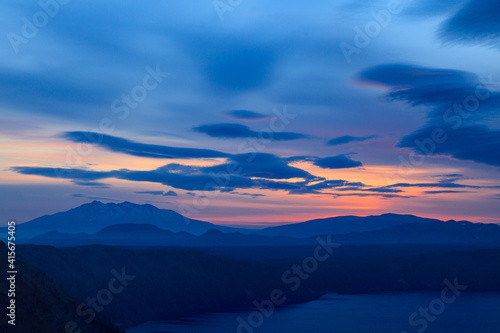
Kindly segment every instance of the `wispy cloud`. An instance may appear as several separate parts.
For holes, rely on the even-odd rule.
[[[171,159],[176,158],[209,158],[228,157],[230,154],[208,149],[189,148],[173,147],[160,145],[140,143],[117,137],[94,132],[84,132],[77,131],[73,132],[66,132],[61,135],[63,138],[73,142],[92,144],[106,149],[112,151],[140,157]]]
[[[225,123],[221,123],[217,124],[210,124],[199,126],[194,128],[195,131],[206,134],[212,137],[219,138],[266,138],[264,139],[272,138],[272,140],[287,141],[310,138],[309,136],[304,134],[291,132],[273,132],[269,130],[267,131],[253,131],[247,126],[239,124]]]
[[[426,106],[428,121],[424,126],[401,139],[397,146],[404,148],[409,148],[421,155],[447,155],[460,160],[468,160],[500,167],[500,157],[497,153],[500,148],[500,131],[476,122],[487,120],[496,115],[500,109],[500,93],[493,90],[489,82],[480,79],[472,73],[457,70],[439,69],[416,66],[412,65],[391,64],[373,67],[359,74],[362,81],[385,84],[390,91],[385,96],[392,101],[403,101],[415,106]]]
[[[376,137],[375,135],[361,137],[357,137],[348,135],[344,136],[343,136],[330,139],[326,144],[332,146],[345,144],[353,142],[361,142],[366,141],[372,139]]]
[[[439,37],[446,42],[454,42],[470,44],[478,44],[500,48],[500,3],[495,0],[470,0],[465,6],[444,22],[442,24],[439,31]]]
[[[230,117],[241,120],[249,120],[253,121],[254,120],[262,120],[271,118],[271,116],[261,113],[249,110],[231,110],[224,113]]]

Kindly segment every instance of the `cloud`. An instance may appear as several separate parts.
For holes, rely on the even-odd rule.
[[[462,174],[444,174],[442,175],[435,175],[432,177],[438,178],[436,177],[442,178],[438,181],[443,183],[454,182],[461,179],[465,179],[464,175]]]
[[[388,91],[385,96],[388,101],[401,101],[406,102],[413,106],[428,106],[428,120],[444,125],[456,127],[462,123],[476,121],[489,117],[496,116],[500,108],[500,93],[493,90],[496,83],[491,78],[481,78],[474,74],[468,72],[448,69],[439,69],[403,64],[387,64],[373,67],[359,73],[359,79],[365,82],[385,85]]]
[[[272,154],[262,153],[248,153],[246,154],[239,154],[231,156],[226,163],[214,166],[202,168],[203,172],[208,173],[213,173],[235,175],[240,175],[246,177],[255,177],[271,179],[280,179],[301,178],[313,180],[320,179],[317,177],[312,175],[305,170],[288,165],[287,160]]]
[[[88,132],[75,131],[71,132],[65,132],[60,136],[72,142],[93,144],[111,151],[142,157],[157,158],[209,158],[228,157],[230,154],[208,149],[188,148],[174,147],[159,145],[139,143],[122,138],[93,132]]]
[[[157,183],[188,191],[211,191],[232,192],[237,189],[245,189],[282,190],[294,194],[321,193],[317,190],[348,185],[363,185],[359,183],[351,183],[344,181],[328,181],[318,184],[309,186],[310,182],[325,180],[322,178],[313,176],[303,170],[291,167],[274,155],[265,154],[255,157],[254,161],[259,163],[253,164],[248,161],[250,154],[236,155],[236,161],[239,161],[241,169],[234,169],[238,164],[229,165],[223,163],[221,170],[211,167],[194,167],[171,164],[153,170],[145,171],[123,169],[110,171],[92,171],[80,169],[56,169],[44,167],[15,167],[10,169],[20,174],[37,175],[52,178],[59,178],[74,180],[95,180],[112,178],[138,182],[146,182]],[[300,182],[291,182],[281,181],[281,179],[298,177],[305,179]],[[141,191],[141,193],[160,195],[158,191]],[[251,177],[263,177],[254,179]],[[228,166],[233,169],[227,169]]]
[[[456,159],[473,161],[494,166],[500,166],[500,154],[497,153],[500,151],[500,130],[494,130],[482,125],[476,125],[459,128],[455,130],[448,128],[428,126],[418,130],[402,139],[397,146],[402,147],[412,148],[416,153],[424,155],[449,155]],[[436,128],[440,128],[443,132],[447,139],[443,142],[437,143],[432,141],[431,139]]]
[[[79,180],[72,180],[72,182],[76,185],[93,187],[98,188],[109,188],[110,186],[108,184],[100,182],[95,181]]]
[[[395,92],[404,91],[413,87],[430,86],[438,87],[443,84],[467,84],[476,79],[475,75],[463,71],[446,69],[438,69],[406,64],[386,64],[374,66],[363,71],[358,76],[361,81],[385,85],[390,88],[398,88]]]
[[[169,192],[163,191],[138,191],[134,193],[141,194],[159,195],[164,196],[177,196],[177,193],[173,191],[167,191]]]
[[[193,128],[195,131],[206,134],[212,137],[221,138],[259,138],[282,141],[286,141],[309,138],[309,136],[304,134],[291,132],[273,132],[269,130],[263,131],[253,131],[247,126],[238,124],[226,123],[221,123],[217,124],[208,124]]]
[[[253,111],[247,110],[232,110],[225,112],[225,114],[233,118],[239,119],[242,120],[261,120],[270,118],[270,116],[265,114]]]
[[[310,175],[306,171],[280,164],[280,159],[275,156],[258,156],[254,161],[261,162],[244,171],[247,166],[242,162],[251,155],[244,154],[236,157],[243,165],[241,171],[234,171],[234,174],[221,172],[205,167],[195,167],[170,164],[153,170],[145,171],[129,170],[125,169],[110,171],[91,171],[79,169],[66,169],[57,171],[67,179],[77,180],[84,179],[101,179],[112,178],[138,182],[151,182],[189,191],[190,195],[197,195],[192,191],[217,191],[245,195],[250,195],[236,192],[234,190],[243,189],[278,190],[298,195],[309,194],[341,196],[378,196],[384,198],[392,198],[409,197],[395,194],[403,191],[392,187],[402,187],[419,186],[424,187],[447,186],[441,183],[434,184],[397,184],[380,188],[374,188],[359,182],[351,182],[344,180],[328,180]],[[57,173],[50,168],[38,167],[16,167],[11,169],[22,174],[38,175],[57,179]],[[140,191],[135,193],[167,196],[173,195],[173,191],[166,192],[160,191]],[[286,177],[304,177],[303,181],[293,182],[281,181]],[[329,193],[323,191],[330,189],[344,192],[359,191],[355,193]],[[250,196],[259,197],[264,195],[257,194]],[[251,178],[261,176],[267,178]]]
[[[468,0],[442,0],[438,1],[432,0],[422,0],[415,2],[409,2],[405,4],[403,11],[406,15],[415,16],[419,18],[423,18],[427,19],[433,16],[440,16],[447,13],[451,12],[455,12]]]
[[[457,159],[477,162],[500,167],[500,157],[497,153],[500,149],[500,130],[490,128],[477,122],[486,121],[497,115],[500,110],[500,93],[493,90],[490,82],[482,80],[472,73],[453,70],[428,68],[411,65],[391,64],[373,67],[361,73],[360,78],[366,82],[381,83],[385,85],[390,89],[386,96],[391,101],[403,101],[415,106],[423,105],[427,107],[427,123],[419,129],[401,139],[396,147],[410,148],[419,155],[446,155]]]
[[[197,41],[197,43],[192,47],[196,47],[196,52],[192,52],[202,66],[206,77],[213,86],[228,92],[242,92],[249,91],[264,87],[271,82],[276,64],[278,60],[278,49],[276,45],[267,44],[249,40],[250,39],[243,40],[238,37],[229,37],[222,40],[206,39]]]
[[[249,196],[253,198],[264,197],[267,195],[261,194],[248,193],[232,192],[232,194],[244,196]]]
[[[351,187],[353,186],[357,188],[366,186],[365,184],[358,182],[351,182],[344,180],[324,180],[326,181],[322,181],[315,184],[309,185],[307,186],[309,189],[318,190],[334,188],[347,186]]]
[[[89,196],[85,194],[73,194],[70,196],[78,198],[84,198],[90,200],[95,200],[110,201],[121,202],[122,200],[115,199],[103,197],[95,196]]]
[[[362,191],[370,192],[383,193],[398,193],[403,192],[402,190],[393,188],[383,187],[379,187],[377,188],[372,188],[362,189]]]
[[[339,155],[335,156],[322,158],[317,159],[313,164],[322,168],[334,169],[349,168],[359,167],[363,165],[360,161],[356,161],[352,159],[345,155]]]
[[[441,24],[438,35],[444,42],[456,42],[470,44],[477,44],[498,47],[500,47],[500,2],[496,0],[470,0],[465,6]]]
[[[436,191],[424,191],[425,194],[443,194],[460,193],[473,193],[470,191],[464,191],[446,190],[438,190]]]
[[[26,167],[21,166],[17,167],[13,167],[9,170],[22,174],[27,175],[37,175],[52,178],[72,179],[73,180],[85,182],[86,181],[92,181],[115,177],[120,173],[117,171],[96,171],[80,169],[65,168],[45,167]]]
[[[398,183],[385,186],[388,188],[410,187],[427,188],[463,188],[480,189],[484,189],[488,188],[492,189],[496,188],[500,188],[500,186],[492,185],[483,185],[481,186],[477,185],[473,185],[459,184],[451,182],[447,183],[441,182],[436,183]]]
[[[171,190],[167,192],[165,192],[164,191],[163,196],[177,196],[177,193]]]
[[[345,197],[349,196],[366,197],[371,197],[375,196],[376,197],[380,197],[386,199],[399,198],[406,199],[410,198],[414,198],[414,196],[406,196],[395,194],[372,193],[328,193],[336,197]]]
[[[2,88],[0,91],[1,103],[0,105],[12,107],[15,109],[27,110],[29,112],[68,119],[93,119],[100,114],[92,111],[86,112],[82,112],[83,109],[94,110],[93,107],[109,104],[117,94],[121,91],[111,84],[108,87],[97,82],[85,85],[83,82],[69,78],[66,76],[57,75],[52,71],[40,69],[36,71],[19,71],[2,68],[0,71],[0,76],[2,76]],[[68,108],[69,104],[73,106]]]
[[[463,176],[463,174],[453,173],[454,174],[449,174],[435,175],[431,177],[451,178],[462,178]]]
[[[348,135],[345,136],[337,137],[329,140],[326,144],[331,146],[336,145],[346,144],[352,142],[360,142],[369,140],[376,137],[375,135],[368,136],[362,137],[356,137]]]

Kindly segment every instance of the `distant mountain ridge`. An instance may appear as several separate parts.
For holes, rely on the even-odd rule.
[[[99,201],[94,201],[66,211],[43,216],[22,224],[18,224],[18,236],[25,238],[30,238],[51,231],[57,231],[63,233],[94,233],[105,227],[117,224],[125,224],[129,223],[138,224],[152,224],[160,228],[174,232],[185,231],[196,235],[200,235],[211,229],[216,229],[228,232],[239,229],[216,225],[211,223],[188,218],[172,210],[165,209],[161,209],[149,204],[145,204],[141,205],[128,202],[116,203],[103,203]]]
[[[398,225],[417,223],[431,223],[444,222],[437,219],[425,218],[412,215],[402,215],[390,213],[381,215],[361,217],[357,216],[341,216],[318,219],[310,220],[305,222],[265,228],[259,234],[271,236],[277,235],[291,237],[310,237],[315,235],[332,234],[345,234],[353,232],[364,232],[384,229],[390,227]]]
[[[172,210],[161,209],[149,204],[140,205],[127,202],[105,204],[98,201],[94,201],[66,211],[41,217],[18,225],[17,234],[21,242],[61,246],[69,246],[91,244],[102,244],[122,246],[231,246],[312,245],[318,235],[330,235],[337,243],[348,244],[393,244],[397,243],[420,244],[466,244],[500,246],[500,226],[496,224],[485,224],[451,220],[446,222],[440,220],[409,215],[389,214],[362,217],[354,216],[341,216],[311,220],[304,222],[266,228],[261,230],[227,227],[187,218]]]
[[[90,234],[84,233],[74,234],[52,231],[33,237],[25,242],[31,244],[61,246],[73,246],[98,244],[129,247],[134,246],[152,246],[209,247],[272,246],[313,246],[317,244],[316,236],[301,238],[278,236],[267,236],[255,234],[244,234],[237,232],[226,233],[216,229],[212,229],[201,235],[197,236],[184,232],[173,232],[159,228],[150,224],[120,224],[106,227],[96,233]],[[377,230],[339,234],[317,235],[323,237],[329,237],[333,243],[348,245],[394,245],[398,244],[457,245],[496,247],[500,247],[500,225],[450,221],[445,222],[440,221],[433,223],[411,223],[396,225]]]
[[[174,232],[162,229],[150,224],[119,224],[108,226],[93,234],[83,233],[74,234],[70,233],[63,233],[56,231],[51,231],[34,237],[24,242],[30,244],[60,246],[60,247],[99,244],[104,245],[132,247],[133,246],[171,246],[194,247],[221,246],[256,246],[265,245],[269,246],[288,245],[313,245],[317,242],[313,238],[307,239],[302,239],[271,236],[265,236],[253,234],[243,234],[239,232],[234,232],[226,233],[216,229],[211,229],[199,236],[196,236],[186,232]]]

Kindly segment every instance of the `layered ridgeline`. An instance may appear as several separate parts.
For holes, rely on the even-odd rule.
[[[500,291],[498,280],[500,273],[500,226],[462,221],[443,221],[407,215],[388,214],[363,217],[347,216],[316,220],[259,230],[231,228],[186,218],[172,211],[159,209],[150,205],[137,205],[126,202],[119,204],[104,204],[96,201],[68,211],[42,217],[18,226],[16,235],[30,235],[28,243],[17,247],[20,266],[20,297],[27,302],[23,309],[28,309],[30,315],[20,332],[41,331],[56,332],[71,319],[85,332],[113,332],[117,330],[107,319],[124,328],[146,321],[181,317],[197,313],[247,307],[260,307],[276,289],[283,293],[284,305],[308,301],[329,292],[354,293],[397,291],[442,290],[446,281],[467,286],[467,290]],[[51,317],[39,331],[38,321],[45,316]],[[86,323],[95,313],[104,315],[91,320],[92,327]],[[21,312],[19,318],[29,314]]]
[[[27,243],[60,246],[68,246],[98,244],[122,246],[187,246],[191,247],[236,246],[278,246],[313,245],[317,236],[330,234],[337,243],[346,244],[374,245],[379,244],[435,244],[480,246],[493,247],[500,246],[500,226],[496,224],[473,223],[466,221],[444,221],[408,215],[389,214],[362,217],[352,216],[343,216],[313,220],[304,222],[266,228],[261,230],[226,227],[185,217],[171,210],[160,209],[149,204],[141,205],[125,202],[118,204],[95,201],[64,212],[44,216],[25,223],[18,224],[17,235],[21,242]]]
[[[160,228],[175,232],[186,231],[195,235],[200,235],[211,229],[216,229],[230,232],[232,228],[216,225],[206,222],[188,218],[172,210],[160,209],[152,205],[148,204],[139,205],[128,202],[118,203],[109,203],[105,204],[98,201],[94,201],[66,211],[43,216],[27,222],[18,224],[17,229],[17,236],[26,239],[51,231],[55,231],[63,233],[95,233],[105,227],[118,224],[152,224]]]

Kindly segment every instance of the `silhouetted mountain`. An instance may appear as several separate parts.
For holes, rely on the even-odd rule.
[[[491,224],[475,223],[464,221],[458,221],[451,220],[446,222],[440,221],[432,223],[412,223],[393,226],[380,230],[365,232],[357,232],[340,235],[336,235],[332,237],[336,242],[343,244],[445,244],[449,245],[454,244],[472,245],[491,246],[500,247],[500,226],[496,224]]]
[[[412,215],[387,214],[383,214],[378,216],[369,216],[365,217],[351,216],[342,216],[319,219],[312,220],[304,222],[266,228],[260,231],[258,234],[276,236],[274,235],[293,237],[310,237],[315,235],[336,234],[344,234],[352,232],[362,232],[382,229],[393,226],[398,225],[414,223],[426,223],[441,222],[440,220],[434,219],[424,218]]]
[[[196,236],[185,232],[174,232],[162,229],[150,224],[138,224],[130,223],[128,224],[119,224],[108,226],[93,234],[81,233],[77,234],[61,233],[57,231],[53,231],[36,236],[26,241],[26,243],[32,244],[58,246],[74,246],[96,244],[122,246],[181,246],[190,245],[187,241],[196,239]]]
[[[61,233],[57,231],[53,231],[42,234],[25,241],[25,243],[41,245],[62,246],[75,246],[95,244],[119,246],[181,246],[186,247],[229,246],[257,246],[300,245],[304,244],[311,245],[315,244],[315,239],[301,239],[281,237],[273,237],[249,234],[242,234],[237,232],[225,233],[216,229],[211,229],[202,235],[198,237],[185,232],[173,232],[159,228],[150,224],[118,224],[106,227],[94,234],[81,233],[77,234]]]
[[[336,242],[347,244],[454,244],[495,246],[499,243],[498,225],[451,221],[445,222],[435,219],[424,218],[411,215],[386,214],[366,217],[343,216],[320,219],[259,230],[242,229],[220,226],[207,222],[189,219],[171,210],[159,209],[149,204],[141,205],[124,202],[119,204],[111,203],[103,204],[97,200],[68,211],[45,216],[18,225],[18,242],[59,246],[69,246],[93,244],[102,244],[120,246],[188,246],[192,247],[223,246],[261,246],[310,245],[315,243],[315,235],[335,235]]]
[[[276,246],[299,246],[316,244],[316,236],[304,238],[273,236],[268,236],[235,232],[226,233],[216,229],[211,229],[200,236],[196,236],[183,232],[176,233],[162,229],[150,224],[118,224],[106,227],[94,234],[81,233],[77,234],[60,233],[55,230],[35,237],[26,242],[32,244],[59,246],[71,246],[97,244],[120,246],[172,246],[195,247],[218,247],[263,246],[267,247]],[[332,239],[339,244],[363,245],[420,244],[455,245],[490,247],[500,247],[500,226],[493,224],[472,223],[465,221],[458,222],[454,221],[424,220],[424,223],[414,223],[400,224],[377,230],[342,234],[331,234]]]
[[[109,203],[105,204],[98,201],[94,201],[66,211],[40,217],[25,223],[18,224],[17,228],[19,237],[26,239],[51,231],[57,231],[63,233],[94,233],[107,226],[118,224],[126,224],[130,223],[139,224],[151,224],[163,229],[175,232],[184,231],[196,235],[200,235],[211,229],[217,229],[225,231],[235,231],[239,229],[215,225],[207,222],[187,218],[172,210],[160,209],[150,204],[139,205],[128,202],[118,203]]]

